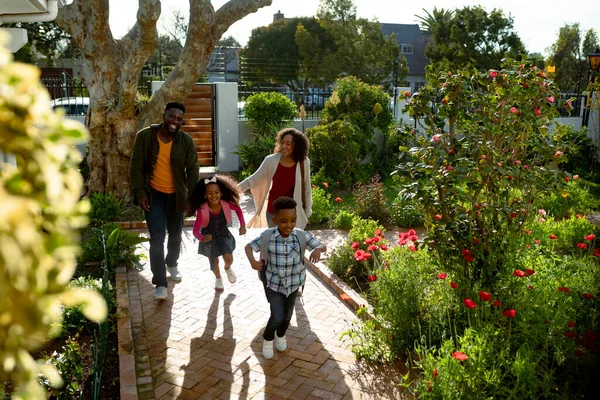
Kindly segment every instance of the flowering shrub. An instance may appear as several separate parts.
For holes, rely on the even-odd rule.
[[[425,135],[418,137],[418,145],[410,150],[410,156],[400,169],[415,181],[405,187],[405,193],[416,196],[425,208],[425,221],[436,254],[443,260],[452,259],[461,261],[456,272],[463,274],[465,278],[492,280],[504,264],[504,255],[514,250],[507,237],[520,234],[523,226],[533,220],[532,205],[539,194],[565,185],[564,174],[557,167],[557,161],[561,161],[560,140],[564,127],[557,124],[551,136],[547,127],[556,115],[554,84],[534,67],[507,61],[504,69],[493,74],[474,71],[442,74],[430,79],[431,86],[426,86],[413,96],[407,106],[409,114],[423,124],[426,130]],[[463,250],[469,250],[472,262],[461,255]],[[430,106],[437,98],[443,99],[436,108]],[[473,238],[481,240],[477,246],[473,246]]]
[[[579,179],[574,179],[565,185],[564,190],[557,192],[541,193],[535,203],[534,209],[543,209],[547,211],[548,215],[552,216],[557,219],[566,218],[578,214],[585,214],[598,209],[600,204],[598,199],[590,193],[587,183]]]
[[[384,188],[379,175],[375,175],[367,184],[362,185],[360,184],[353,192],[355,196],[357,206],[356,211],[357,215],[364,219],[371,219],[376,221],[382,225],[389,225],[391,221],[390,211],[386,200],[384,196]]]

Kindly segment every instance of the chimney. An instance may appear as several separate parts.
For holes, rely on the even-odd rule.
[[[281,13],[279,9],[278,12],[279,13],[274,14],[273,18],[273,22],[277,22],[285,19],[284,14]]]

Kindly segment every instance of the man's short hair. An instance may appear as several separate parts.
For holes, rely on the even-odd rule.
[[[276,213],[281,210],[288,209],[296,209],[297,203],[294,199],[287,197],[284,196],[279,198],[273,202],[274,212],[275,213]]]
[[[182,113],[185,113],[185,105],[179,102],[170,102],[166,105],[165,109],[165,113],[169,110],[173,108],[174,108],[178,109],[182,111]]]

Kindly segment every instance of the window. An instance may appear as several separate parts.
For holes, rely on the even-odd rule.
[[[400,44],[401,54],[413,54],[413,46],[410,44]]]

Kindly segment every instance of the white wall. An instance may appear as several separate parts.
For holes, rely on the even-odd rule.
[[[217,148],[216,161],[218,171],[235,171],[239,170],[239,156],[232,154],[239,142],[238,107],[237,109],[238,87],[236,83],[217,82],[215,86],[216,93],[215,112],[216,144]]]

